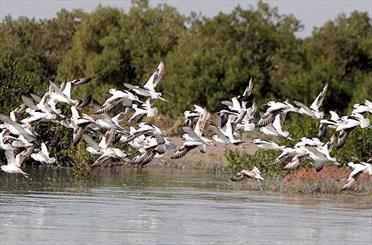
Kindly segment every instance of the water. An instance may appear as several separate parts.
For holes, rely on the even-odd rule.
[[[29,170],[33,179],[28,180],[20,176],[0,174],[0,244],[119,244],[372,244],[372,208],[371,197],[364,195],[324,196],[317,197],[309,196],[297,196],[257,191],[252,192],[244,191],[244,184],[229,182],[229,176],[219,175],[192,170],[160,169],[146,169],[141,171],[133,169],[113,168],[111,169],[97,169],[90,180],[76,181],[66,170]]]

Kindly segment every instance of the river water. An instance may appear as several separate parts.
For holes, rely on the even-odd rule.
[[[0,245],[33,244],[212,244],[372,244],[372,205],[370,196],[359,194],[349,194],[341,196],[299,196],[261,191],[244,191],[244,183],[232,183],[227,175],[218,175],[202,171],[164,168],[139,170],[124,168],[96,169],[89,180],[77,181],[68,170],[33,169],[27,171],[31,174],[31,178],[0,173]]]

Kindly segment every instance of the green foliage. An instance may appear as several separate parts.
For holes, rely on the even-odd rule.
[[[196,23],[185,33],[180,37],[179,44],[167,57],[168,73],[160,85],[164,88],[165,97],[174,102],[164,106],[171,112],[176,112],[171,116],[175,116],[180,112],[190,107],[195,103],[208,106],[211,112],[221,108],[220,101],[242,93],[247,85],[250,78],[253,77],[255,82],[254,93],[258,101],[262,102],[264,98],[272,97],[273,90],[271,89],[273,81],[272,72],[277,69],[277,61],[283,62],[284,57],[288,65],[302,62],[295,52],[299,43],[295,38],[294,33],[299,28],[298,21],[291,17],[279,15],[275,9],[271,9],[265,4],[259,4],[258,9],[252,9],[244,10],[238,7],[230,14],[220,14],[213,18],[191,19],[190,23]]]
[[[345,165],[350,161],[366,161],[370,158],[372,158],[372,129],[363,129],[357,128],[352,132],[344,146],[338,150],[333,151],[335,155],[337,160],[341,163]]]
[[[85,150],[87,146],[85,142],[81,141],[73,150],[74,161],[73,168],[72,168],[74,176],[80,178],[85,178],[89,176],[90,172],[90,166],[93,162],[93,156]]]
[[[57,67],[67,51],[71,48],[72,40],[76,28],[79,23],[79,19],[84,15],[83,12],[78,10],[69,12],[63,9],[58,12],[56,17],[52,19],[35,20],[34,18],[30,19],[25,17],[21,17],[14,21],[10,16],[6,16],[0,24],[0,33],[1,39],[0,54],[6,53],[10,53],[13,57],[17,57],[27,68],[27,70],[35,73],[41,76],[41,80],[33,82],[35,85],[44,81],[53,80],[57,73]]]
[[[41,141],[49,141],[47,142],[51,149],[50,154],[56,157],[57,164],[63,166],[72,166],[74,163],[74,148],[76,148],[72,146],[72,129],[67,129],[61,125],[57,124],[45,123],[39,123],[35,129],[38,134]]]
[[[10,54],[6,53],[0,53],[0,113],[7,114],[14,109],[20,105],[21,101],[21,95],[26,94],[30,92],[36,92],[38,89],[34,84],[40,77],[36,74],[32,72],[28,71],[26,65],[19,59]]]
[[[83,76],[93,77],[95,81],[76,92],[80,98],[88,91],[98,91],[95,95],[97,100],[101,102],[108,96],[104,93],[111,87],[122,87],[122,83],[143,84],[149,77],[160,60],[166,60],[167,72],[157,89],[161,90],[170,103],[160,103],[160,109],[168,116],[175,118],[183,111],[191,108],[193,104],[206,105],[211,112],[221,109],[220,101],[241,93],[252,76],[254,80],[254,93],[257,104],[261,105],[269,99],[279,99],[292,98],[309,105],[325,83],[329,83],[329,89],[325,102],[325,111],[333,110],[344,111],[352,104],[361,102],[372,94],[372,30],[367,12],[353,12],[350,16],[340,15],[313,32],[312,36],[303,40],[296,38],[295,33],[301,30],[301,23],[291,15],[281,15],[276,8],[272,8],[267,4],[260,2],[256,6],[245,9],[237,6],[231,13],[221,13],[214,17],[208,18],[193,13],[189,16],[183,16],[173,7],[166,5],[149,6],[148,0],[133,1],[128,13],[118,8],[98,6],[92,13],[85,13],[79,10],[68,11],[61,9],[55,18],[39,20],[23,17],[16,19],[7,16],[0,22],[0,33],[1,39],[0,54],[3,60],[5,54],[9,55],[20,64],[19,73],[28,72],[33,74],[32,85],[46,89],[47,81],[51,79],[65,80]]]
[[[151,75],[157,65],[177,43],[179,33],[184,30],[184,18],[177,12],[175,8],[164,5],[159,6],[155,8],[150,8],[145,0],[140,3],[137,0],[127,14],[118,8],[100,6],[92,13],[82,18],[81,22],[74,36],[72,48],[65,56],[58,70],[58,78],[62,80],[66,79],[70,79],[81,76],[89,76],[94,78],[94,82],[89,85],[92,88],[98,88],[116,85],[119,86],[124,82],[128,82],[134,84],[143,84]]]
[[[250,170],[254,167],[256,167],[265,175],[274,176],[278,176],[282,167],[278,165],[269,166],[273,161],[280,153],[277,151],[269,150],[271,151],[260,150],[256,151],[253,155],[235,150],[236,151],[230,150],[225,151],[225,156],[229,163],[230,163],[228,168],[231,173],[235,174],[240,171],[244,169]]]
[[[346,165],[346,163],[354,159],[358,159],[360,161],[365,161],[372,157],[372,130],[367,128],[363,129],[357,128],[353,130],[346,143],[342,148],[338,149],[334,148],[331,153],[331,156],[335,156],[338,162],[342,164]],[[280,144],[285,145],[291,145],[295,142],[297,142],[303,137],[317,137],[318,131],[318,126],[317,120],[312,119],[308,117],[304,117],[300,115],[294,115],[295,117],[290,118],[286,124],[287,125],[287,129],[290,133],[290,136],[296,141],[283,140],[279,140]],[[323,142],[327,142],[331,137],[335,133],[336,133],[334,129],[329,128],[326,135],[322,141]]]

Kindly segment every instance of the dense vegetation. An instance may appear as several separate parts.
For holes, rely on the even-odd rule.
[[[30,83],[36,93],[41,88],[45,88],[49,80],[61,81],[81,76],[92,76],[95,81],[90,85],[95,91],[94,95],[100,101],[104,100],[106,88],[114,86],[120,87],[124,81],[136,84],[143,83],[161,58],[166,61],[167,73],[160,85],[170,103],[162,104],[163,112],[170,116],[174,117],[194,103],[206,105],[212,112],[221,107],[220,101],[240,93],[246,85],[251,76],[255,80],[254,92],[258,102],[264,102],[271,98],[279,99],[288,97],[309,103],[315,94],[326,82],[330,83],[329,93],[325,102],[326,111],[332,108],[341,112],[353,103],[360,101],[372,94],[372,31],[370,18],[366,12],[354,12],[349,16],[341,15],[327,23],[322,27],[313,31],[312,36],[305,39],[296,38],[295,33],[301,29],[301,23],[294,17],[279,14],[277,10],[262,2],[255,7],[244,9],[238,6],[232,12],[209,18],[194,14],[183,16],[173,6],[161,5],[151,8],[146,0],[134,1],[128,13],[118,8],[100,6],[90,14],[79,10],[70,11],[62,10],[54,18],[38,20],[24,17],[13,19],[8,15],[0,24],[0,77],[2,90],[8,86],[10,80],[14,82],[9,86],[22,87],[22,90],[9,90],[7,96],[16,98],[30,90]],[[0,107],[1,112],[8,112],[13,105],[1,102]],[[7,97],[1,93],[1,100]],[[18,75],[13,75],[16,68]]]
[[[129,82],[133,84],[143,84],[161,59],[167,64],[167,72],[159,86],[168,102],[159,104],[161,112],[167,117],[176,119],[183,110],[190,109],[194,103],[207,106],[211,112],[222,108],[220,101],[242,93],[250,78],[254,78],[256,102],[261,105],[270,99],[292,98],[309,104],[327,81],[330,85],[324,106],[326,113],[331,109],[341,114],[350,112],[350,106],[354,103],[361,102],[372,95],[372,34],[371,19],[367,12],[354,12],[348,16],[342,14],[314,31],[311,36],[305,39],[298,39],[295,34],[302,29],[301,23],[293,16],[281,15],[276,8],[271,8],[268,4],[260,2],[254,7],[243,9],[238,6],[230,13],[222,13],[209,18],[195,14],[183,16],[173,7],[166,5],[150,7],[147,0],[135,0],[127,13],[120,8],[98,6],[95,11],[88,13],[78,10],[71,11],[61,10],[53,19],[39,19],[21,17],[17,19],[7,16],[0,24],[0,111],[7,114],[20,102],[21,94],[45,91],[49,80],[61,81],[83,76],[93,77],[94,81],[85,87],[86,91],[78,90],[77,97],[91,92],[94,98],[102,103],[108,95],[107,90],[111,87],[122,87],[123,82]],[[341,157],[351,154],[361,155],[356,148],[339,152]],[[362,138],[357,133],[351,140],[360,143]],[[367,147],[371,146],[370,132],[367,136]],[[371,152],[370,147],[364,151]]]

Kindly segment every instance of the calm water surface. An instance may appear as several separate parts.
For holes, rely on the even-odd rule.
[[[229,176],[212,174],[201,171],[168,169],[148,169],[140,170],[121,168],[97,169],[90,180],[78,181],[71,177],[71,172],[64,170],[28,170],[33,179],[28,180],[20,176],[0,174],[0,244],[91,244],[277,244],[372,244],[372,200],[370,196],[364,195],[327,196],[298,196],[258,191],[252,192],[243,190],[245,184],[229,182]]]

